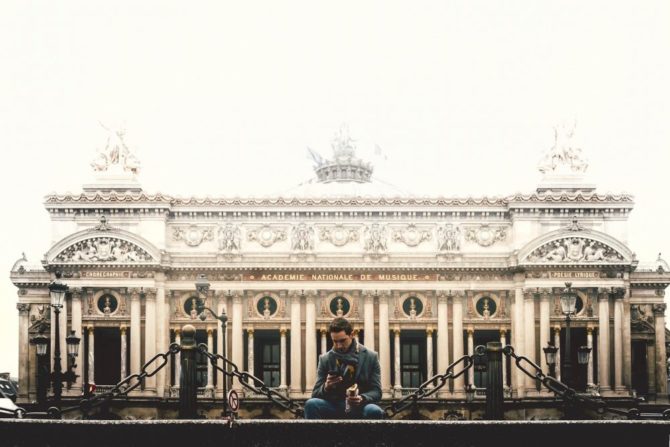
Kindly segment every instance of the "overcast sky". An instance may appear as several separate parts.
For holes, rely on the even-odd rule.
[[[637,205],[630,219],[629,244],[642,260],[653,260],[660,251],[670,256],[670,208],[666,194],[666,178],[670,155],[670,26],[669,1],[380,1],[250,1],[240,2],[4,1],[0,4],[0,140],[3,217],[0,221],[0,271],[6,272],[0,284],[0,371],[17,372],[17,294],[7,275],[22,251],[37,265],[50,244],[50,228],[42,197],[49,192],[79,192],[92,175],[89,164],[106,137],[98,122],[127,128],[126,139],[143,163],[140,179],[146,191],[182,195],[277,195],[312,176],[307,146],[330,157],[330,141],[342,122],[348,123],[361,155],[374,161],[376,176],[416,195],[489,196],[533,191],[540,179],[536,164],[553,142],[553,125],[565,120],[577,119],[576,137],[590,165],[587,173],[600,192],[634,193]],[[380,146],[386,159],[374,158],[374,145]]]

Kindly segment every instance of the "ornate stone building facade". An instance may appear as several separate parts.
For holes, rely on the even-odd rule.
[[[65,395],[79,396],[82,382],[95,383],[100,391],[139,369],[144,362],[180,339],[180,329],[186,322],[197,327],[197,339],[222,353],[222,335],[218,322],[210,316],[201,322],[194,307],[196,277],[205,273],[211,285],[206,305],[230,317],[227,337],[230,360],[296,399],[307,398],[315,381],[318,356],[331,347],[326,325],[337,315],[351,319],[359,340],[379,354],[385,399],[399,397],[479,345],[493,340],[508,344],[549,371],[541,350],[551,342],[560,347],[559,356],[565,353],[565,318],[560,311],[559,296],[568,281],[579,296],[572,324],[573,365],[580,344],[593,348],[589,363],[576,374],[576,387],[607,397],[630,397],[634,391],[652,400],[667,401],[664,291],[670,280],[668,265],[660,258],[654,263],[640,264],[627,244],[627,220],[634,204],[630,195],[602,195],[583,181],[587,165],[578,149],[559,131],[540,168],[546,177],[534,193],[496,198],[408,197],[374,179],[372,166],[356,157],[354,143],[343,130],[333,141],[333,158],[327,160],[314,153],[315,179],[277,198],[180,198],[144,192],[137,181],[139,163],[126,146],[123,132],[114,132],[93,164],[99,178],[79,194],[49,195],[44,203],[52,222],[52,242],[40,266],[31,267],[23,257],[12,267],[11,278],[18,289],[21,401],[36,399],[36,352],[29,342],[39,326],[50,325],[48,284],[58,269],[71,289],[61,316],[61,338],[71,329],[84,338],[76,371],[82,378]],[[176,397],[179,363],[173,362],[130,395],[150,406]],[[524,401],[552,397],[509,363],[504,371],[507,396]],[[199,379],[202,399],[222,398],[223,378],[200,358]],[[466,383],[482,386],[485,372],[471,370],[442,389],[439,399],[463,399]]]

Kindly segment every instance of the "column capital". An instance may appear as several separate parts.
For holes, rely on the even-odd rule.
[[[180,336],[181,332],[181,328],[175,328],[174,330],[175,336]]]
[[[373,304],[374,302],[375,293],[372,291],[365,291],[363,292],[364,302],[367,304]]]
[[[121,336],[122,336],[126,335],[127,329],[127,327],[125,326],[120,326],[120,330]]]
[[[70,288],[72,299],[81,299],[82,294],[83,292],[82,288],[78,287],[73,287],[75,288]]]
[[[89,335],[92,335],[94,332],[94,326],[88,326],[87,329]]]
[[[327,333],[327,328],[323,326],[319,328],[319,331],[321,335],[326,335]]]
[[[667,307],[665,303],[661,303],[657,304],[654,304],[652,308],[653,312],[656,317],[660,317],[664,316],[665,311]]]
[[[287,332],[287,329],[284,327],[280,327],[279,331],[281,336],[285,336]]]
[[[592,335],[594,330],[594,327],[590,326],[587,326],[586,331],[587,329],[587,335]]]
[[[542,300],[548,300],[550,295],[553,291],[551,288],[540,288],[539,291]]]
[[[246,328],[246,329],[248,336],[253,337],[254,333],[254,329],[253,327],[250,327]]]
[[[453,301],[456,302],[457,300],[460,301],[465,297],[465,291],[461,290],[458,290],[454,291],[450,291],[449,290],[448,295],[451,296]]]
[[[598,300],[600,301],[604,301],[609,299],[610,289],[608,288],[601,287],[597,289],[598,296]]]
[[[534,299],[534,296],[537,290],[536,288],[524,288],[523,291],[524,297],[526,300],[530,300]]]
[[[401,332],[401,329],[398,327],[394,327],[393,330],[393,332],[395,336],[399,336]]]
[[[432,337],[434,330],[434,328],[429,326],[429,327],[426,328],[426,332],[427,336]]]
[[[130,287],[129,292],[131,296],[131,300],[135,300],[139,299],[140,293],[140,289],[138,288],[131,288]],[[87,288],[87,293],[92,294],[92,290],[91,290]]]
[[[625,298],[626,294],[626,288],[621,287],[617,287],[612,289],[612,294],[615,300],[622,300]]]
[[[156,288],[143,288],[145,299],[154,300],[155,300],[156,296],[157,290]]]
[[[469,325],[466,329],[468,336],[472,336],[473,335],[475,330],[474,327],[470,326]]]
[[[30,308],[30,304],[26,303],[18,303],[17,302],[16,307],[19,313],[19,315],[25,315],[29,314]]]
[[[303,292],[306,297],[306,298],[314,300],[312,299],[315,299],[318,295],[318,294],[316,290],[311,289],[309,290],[304,290]]]
[[[213,329],[209,328],[207,328],[207,333],[208,337],[212,336],[213,334]]]
[[[438,304],[442,303],[446,305],[448,298],[450,294],[450,292],[446,290],[439,290],[435,292],[438,300]]]
[[[500,336],[502,337],[506,337],[507,331],[507,329],[505,328],[500,328],[499,331]]]
[[[303,295],[302,290],[289,290],[288,293],[289,298],[290,298],[292,303],[298,302],[299,303]]]
[[[558,326],[554,326],[553,331],[556,333],[560,334],[561,329],[560,325],[556,325]]]

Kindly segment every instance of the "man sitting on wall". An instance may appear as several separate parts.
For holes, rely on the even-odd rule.
[[[340,419],[347,418],[380,419],[384,416],[381,408],[376,404],[381,399],[380,366],[377,353],[366,348],[353,338],[351,325],[345,318],[336,318],[331,323],[329,329],[330,335],[333,342],[333,349],[320,356],[318,366],[317,379],[310,399],[305,404],[305,419]]]

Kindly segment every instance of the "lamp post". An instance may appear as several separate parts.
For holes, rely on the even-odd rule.
[[[222,334],[222,354],[225,359],[226,356],[226,335],[228,318],[224,306],[219,316],[213,310],[206,306],[203,298],[207,293],[210,287],[210,284],[207,279],[205,274],[200,274],[195,282],[196,290],[198,293],[198,300],[196,304],[196,309],[199,315],[199,317],[203,322],[206,318],[205,311],[208,311],[212,316],[220,321]],[[228,417],[227,386],[228,377],[226,373],[228,370],[226,361],[223,366],[225,372],[223,378],[223,382],[222,386],[223,390],[223,410],[222,417]]]
[[[56,278],[48,285],[51,301],[49,305],[54,309],[55,319],[53,323],[55,327],[54,362],[53,371],[48,375],[53,388],[54,398],[56,402],[60,402],[62,395],[62,382],[65,381],[71,383],[76,381],[77,376],[72,369],[74,360],[78,355],[80,338],[76,336],[73,330],[66,339],[67,349],[66,353],[73,362],[68,362],[67,373],[62,373],[61,359],[60,332],[60,312],[64,305],[64,299],[69,287],[60,281],[61,275],[60,271],[55,273]],[[48,338],[42,334],[33,338],[32,343],[36,345],[37,355],[43,358],[47,353]],[[38,400],[41,398],[40,393],[38,393]]]
[[[552,377],[556,377],[555,369],[556,361],[556,354],[559,349],[555,346],[551,344],[543,348],[544,354],[545,352],[546,362],[549,367],[550,371],[549,372]]]
[[[563,366],[567,385],[574,388],[574,383],[572,371],[571,356],[571,317],[575,312],[577,298],[577,294],[572,289],[571,282],[565,282],[566,287],[560,297],[561,306],[563,314],[566,316],[566,343],[565,358]]]

